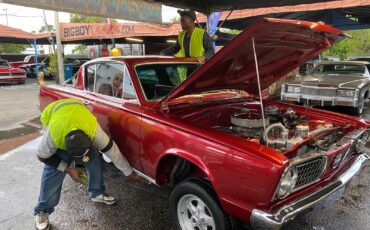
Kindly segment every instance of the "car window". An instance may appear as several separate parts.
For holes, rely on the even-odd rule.
[[[166,96],[178,85],[182,82],[196,69],[201,65],[197,63],[156,63],[154,64],[150,64],[140,65],[136,66],[135,70],[138,77],[144,94],[147,100],[155,100],[160,99]]]
[[[323,65],[318,65],[315,70],[314,72],[317,73],[339,73],[337,74],[344,73],[357,73],[361,74],[365,73],[365,66],[363,65],[345,64],[327,64]]]
[[[10,68],[11,67],[8,62],[4,60],[0,60],[0,67],[5,68],[3,67],[7,68]]]
[[[89,92],[94,92],[95,87],[96,70],[96,64],[91,65],[87,66],[86,70],[85,79],[85,86],[86,90],[91,91]]]
[[[101,63],[103,64],[98,64],[96,68],[96,72],[94,92],[101,94],[118,98],[122,98],[123,86],[123,79],[124,65],[123,65],[119,63]]]

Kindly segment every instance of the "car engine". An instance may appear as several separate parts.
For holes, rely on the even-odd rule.
[[[291,108],[285,109],[280,109],[275,106],[268,106],[264,108],[264,120],[260,110],[256,109],[238,108],[234,108],[230,116],[230,125],[226,126],[213,126],[212,128],[229,133],[244,139],[261,144],[266,145],[280,152],[285,152],[300,144],[305,142],[311,137],[315,137],[313,140],[302,146],[298,149],[298,154],[302,154],[313,151],[318,152],[322,150],[327,150],[334,144],[341,139],[344,135],[340,127],[335,126],[332,122],[321,120],[312,119],[298,114]]]

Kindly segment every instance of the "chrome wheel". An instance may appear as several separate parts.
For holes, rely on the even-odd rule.
[[[207,205],[198,197],[192,194],[187,194],[182,196],[178,203],[177,208],[177,212],[178,220],[182,230],[187,230],[215,230],[216,228],[215,222],[211,212]]]

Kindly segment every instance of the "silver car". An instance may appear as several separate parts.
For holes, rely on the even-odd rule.
[[[369,70],[370,66],[370,62],[356,61],[340,61],[338,62],[320,62],[313,71],[313,74],[305,77],[296,78],[296,79],[283,85],[281,89],[281,100],[285,101],[301,103],[314,106],[341,106],[348,107],[351,112],[358,115],[362,113],[364,106],[364,104],[368,102],[370,89],[370,74]]]

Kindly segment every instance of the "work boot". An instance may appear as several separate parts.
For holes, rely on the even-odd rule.
[[[103,193],[105,194],[102,194],[92,198],[90,199],[94,202],[100,203],[104,203],[108,205],[111,205],[116,203],[116,199],[114,197],[107,195],[109,194]]]
[[[39,213],[35,215],[35,228],[38,230],[49,230],[49,222],[48,215],[50,214],[46,213]]]

